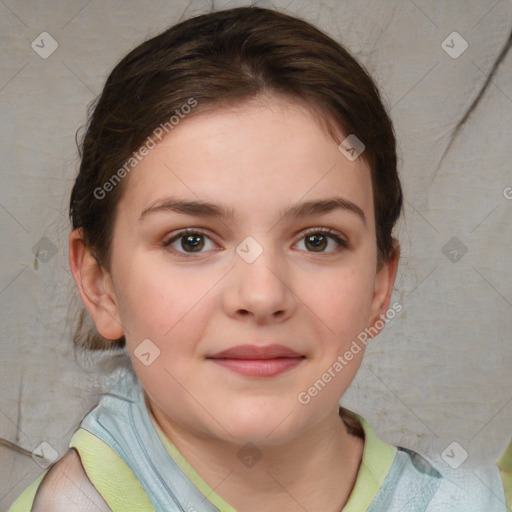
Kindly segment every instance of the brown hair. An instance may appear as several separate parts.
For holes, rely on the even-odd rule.
[[[216,108],[238,104],[263,94],[280,95],[312,107],[338,144],[336,128],[347,134],[353,134],[366,145],[362,156],[370,167],[374,200],[378,261],[379,266],[393,255],[396,246],[391,231],[402,210],[402,192],[397,170],[395,138],[392,124],[373,81],[363,67],[341,45],[307,22],[277,11],[255,7],[241,7],[202,15],[179,23],[135,48],[118,63],[109,76],[101,94],[89,108],[87,129],[79,146],[81,165],[71,194],[70,213],[73,229],[82,228],[84,240],[104,267],[109,269],[112,234],[117,204],[122,194],[124,179],[99,196],[97,190],[107,190],[106,184],[153,133],[155,128],[165,123],[193,98],[197,104],[188,117]],[[84,328],[87,320],[83,310],[74,339],[75,347],[95,350],[118,349],[125,347],[125,337],[112,341],[105,340],[94,330]]]

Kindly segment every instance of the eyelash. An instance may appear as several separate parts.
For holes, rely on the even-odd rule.
[[[314,251],[303,251],[315,254],[322,254],[331,255],[336,254],[345,249],[349,248],[349,243],[336,231],[329,228],[310,228],[302,234],[302,236],[295,243],[300,241],[310,235],[318,233],[328,235],[328,238],[332,239],[340,245],[332,251],[315,253]],[[205,232],[199,229],[186,229],[179,232],[169,239],[164,241],[162,245],[166,248],[170,246],[174,242],[188,235],[202,235],[210,239],[212,238],[205,233]],[[189,253],[173,250],[174,253],[180,257],[190,258],[197,254],[201,254],[203,252]]]

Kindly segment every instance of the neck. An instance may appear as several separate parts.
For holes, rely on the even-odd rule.
[[[362,438],[350,434],[338,413],[338,408],[333,409],[321,422],[287,443],[278,446],[260,447],[251,449],[219,440],[206,439],[169,422],[155,404],[150,404],[149,411],[162,430],[194,469],[212,489],[238,511],[264,510],[268,512],[286,511],[321,510],[328,512],[339,512],[345,506],[355,482],[362,457],[364,442]]]

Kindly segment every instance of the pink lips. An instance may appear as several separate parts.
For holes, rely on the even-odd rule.
[[[282,345],[273,344],[265,346],[249,345],[239,345],[206,357],[214,362],[235,372],[243,375],[257,377],[272,377],[278,375],[295,367],[301,363],[305,357],[289,348]]]

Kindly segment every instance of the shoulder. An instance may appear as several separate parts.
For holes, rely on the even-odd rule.
[[[500,467],[494,463],[476,464],[472,465],[466,460],[467,452],[457,443],[453,443],[442,452],[432,451],[420,453],[402,446],[389,445],[376,436],[369,424],[359,414],[353,413],[363,428],[365,436],[365,447],[361,467],[372,477],[365,482],[366,488],[372,481],[377,490],[372,502],[371,511],[430,512],[506,512],[505,493],[509,493],[512,486],[512,479],[507,484],[507,470],[512,478],[512,456],[508,460],[506,453],[500,462]],[[512,443],[510,450],[512,454]]]
[[[414,510],[439,511],[480,511],[484,510],[501,511],[506,512],[504,492],[498,467],[494,464],[485,464],[471,467],[466,464],[462,466],[451,467],[439,457],[419,453],[403,447],[397,447],[397,454],[392,468],[383,489],[382,497],[388,506],[388,501],[407,497],[408,501],[404,511]]]
[[[111,512],[110,508],[88,478],[76,449],[72,448],[52,466],[40,483],[35,496],[31,512],[56,512],[73,510],[79,512]]]
[[[498,466],[500,470],[502,480],[508,505],[512,511],[512,439],[507,448],[498,461]]]

